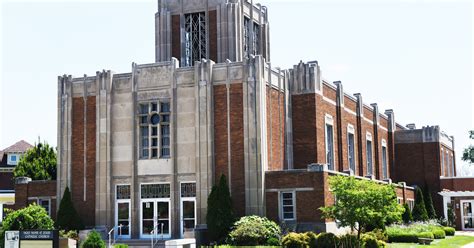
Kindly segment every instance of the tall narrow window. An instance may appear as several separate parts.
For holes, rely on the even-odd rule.
[[[334,153],[333,134],[333,124],[332,117],[327,115],[326,118],[326,126],[325,130],[326,138],[325,144],[326,148],[326,162],[328,165],[328,169],[330,170],[334,170]]]
[[[348,156],[349,166],[351,170],[355,173],[355,151],[354,132],[354,127],[351,125],[349,125],[348,128],[348,137],[347,141],[348,149]]]
[[[260,54],[259,44],[260,40],[260,25],[252,21],[247,17],[244,17],[243,39],[243,47],[244,53],[245,55],[249,55],[251,54],[256,55]],[[250,44],[252,44],[252,49],[250,52]],[[251,29],[252,31],[252,37],[250,34]]]
[[[184,66],[193,66],[195,61],[199,61],[203,58],[206,58],[206,52],[207,47],[206,38],[206,23],[205,12],[199,12],[193,13],[185,14],[185,38],[184,36],[185,44],[185,51]]]
[[[443,177],[447,175],[445,175],[444,164],[444,150],[445,149],[441,148],[441,176],[443,176]]]
[[[366,145],[366,150],[367,168],[367,175],[373,175],[373,167],[372,150],[372,143],[371,136],[368,132],[367,136]]]
[[[244,17],[244,21],[243,36],[243,44],[244,54],[247,55],[248,55],[249,51],[249,43],[250,39],[249,35],[250,33],[250,20],[248,17]]]
[[[295,195],[293,191],[289,191],[291,192],[281,192],[280,197],[280,215],[282,220],[294,220],[295,218]]]
[[[446,163],[447,171],[447,176],[449,177],[453,176],[451,174],[451,170],[450,166],[451,168],[449,153],[450,152],[446,151],[446,161],[447,159]]]
[[[455,177],[455,171],[454,158],[452,153],[451,156],[451,171],[452,169],[451,176],[454,177]]]
[[[388,172],[387,155],[387,149],[385,140],[382,140],[382,167],[383,179],[387,179],[388,177]]]
[[[254,55],[258,55],[259,53],[259,49],[260,31],[260,26],[258,24],[254,23],[253,24],[253,50],[252,52]]]
[[[170,156],[170,104],[167,102],[156,102],[143,103],[139,104],[139,115],[138,113],[139,124],[140,159],[150,159],[161,157],[166,158]]]

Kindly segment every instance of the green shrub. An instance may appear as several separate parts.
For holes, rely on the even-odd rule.
[[[15,211],[7,211],[8,213],[2,223],[2,230],[0,233],[0,247],[4,247],[4,231],[11,230],[36,230],[34,229],[52,230],[54,227],[54,223],[44,208],[34,203],[26,207]]]
[[[280,245],[280,240],[274,237],[272,237],[268,239],[266,243],[266,245],[271,246],[280,246],[281,244]]]
[[[420,232],[422,233],[418,233],[417,236],[419,238],[428,238],[433,239],[434,237],[433,233],[431,232]]]
[[[443,227],[443,229],[445,232],[446,236],[454,236],[455,234],[455,228],[451,227]]]
[[[128,245],[126,244],[116,244],[112,246],[115,248],[128,248]]]
[[[363,245],[361,246],[364,248],[378,248],[378,246],[377,239],[375,237],[371,236],[364,236],[362,240]]]
[[[418,242],[418,238],[417,234],[413,233],[388,233],[388,240],[389,242],[406,243],[414,243]]]
[[[98,232],[94,230],[90,232],[85,240],[81,245],[80,247],[83,248],[106,248],[105,243]]]
[[[436,219],[436,211],[435,211],[432,199],[431,192],[428,186],[426,185],[423,191],[424,197],[425,206],[427,213],[429,219]]]
[[[231,244],[236,245],[252,246],[257,245],[266,245],[268,240],[271,238],[279,239],[281,234],[280,226],[274,222],[269,220],[265,217],[253,216],[243,216],[239,221],[235,222],[231,232],[229,233],[228,240]]]
[[[62,230],[59,231],[59,236],[64,238],[68,238],[73,239],[77,241],[79,241],[79,236],[77,232],[78,231],[72,230],[68,231]]]
[[[361,242],[360,241],[357,237],[357,235],[347,234],[340,236],[339,239],[338,247],[344,247],[342,248],[351,247],[359,247],[361,246]]]
[[[311,248],[317,248],[317,241],[318,235],[316,233],[312,232],[306,232],[305,234],[304,232],[306,242],[308,247]]]
[[[317,247],[320,248],[333,248],[337,246],[335,245],[339,243],[338,237],[332,233],[321,233],[318,235],[317,242]]]
[[[75,209],[71,199],[71,195],[68,187],[66,187],[62,198],[59,207],[57,214],[57,220],[56,227],[67,231],[72,230],[80,230],[84,229],[84,225],[80,217]]]
[[[305,235],[301,233],[290,232],[282,238],[282,246],[289,248],[305,248],[308,244]]]
[[[440,228],[438,229],[436,229],[432,231],[434,238],[435,239],[444,239],[446,235],[444,230]]]

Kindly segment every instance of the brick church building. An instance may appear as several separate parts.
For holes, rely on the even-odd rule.
[[[344,91],[342,82],[323,79],[318,61],[300,62],[286,70],[271,67],[268,12],[266,7],[244,0],[159,0],[155,17],[156,37],[156,62],[148,64],[132,64],[130,72],[120,73],[104,70],[90,76],[76,77],[66,75],[58,77],[58,158],[57,205],[66,187],[71,188],[73,203],[87,226],[111,228],[122,224],[122,238],[150,238],[150,232],[157,226],[167,239],[192,236],[194,226],[205,224],[208,196],[212,186],[222,173],[228,177],[235,212],[238,216],[255,214],[265,216],[299,230],[337,231],[336,222],[322,219],[318,207],[332,204],[334,199],[328,188],[328,177],[335,175],[353,175],[363,180],[373,180],[383,183],[395,183],[399,202],[413,205],[414,197],[413,185],[430,184],[439,212],[443,210],[440,178],[455,177],[454,140],[440,131],[438,126],[418,129],[397,124],[393,110],[380,110],[376,103],[365,104],[361,94],[350,94]]]

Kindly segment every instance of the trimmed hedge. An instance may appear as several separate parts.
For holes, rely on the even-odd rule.
[[[392,234],[388,234],[388,240],[389,242],[406,243],[414,243],[418,242],[418,238],[417,234],[413,233],[396,233]]]
[[[282,238],[282,246],[289,248],[305,248],[308,244],[305,238],[303,233],[300,233],[290,232]]]
[[[446,236],[454,236],[455,234],[455,228],[451,227],[443,227],[443,229],[445,232]]]
[[[440,228],[438,229],[436,229],[432,231],[433,234],[435,239],[444,239],[446,235],[444,230]]]
[[[417,235],[419,239],[420,238],[427,238],[432,239],[434,238],[434,234],[431,232],[422,232]]]

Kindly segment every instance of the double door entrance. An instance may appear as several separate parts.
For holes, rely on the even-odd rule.
[[[474,216],[473,214],[474,200],[462,200],[460,201],[461,207],[461,214],[462,230],[474,230]]]

